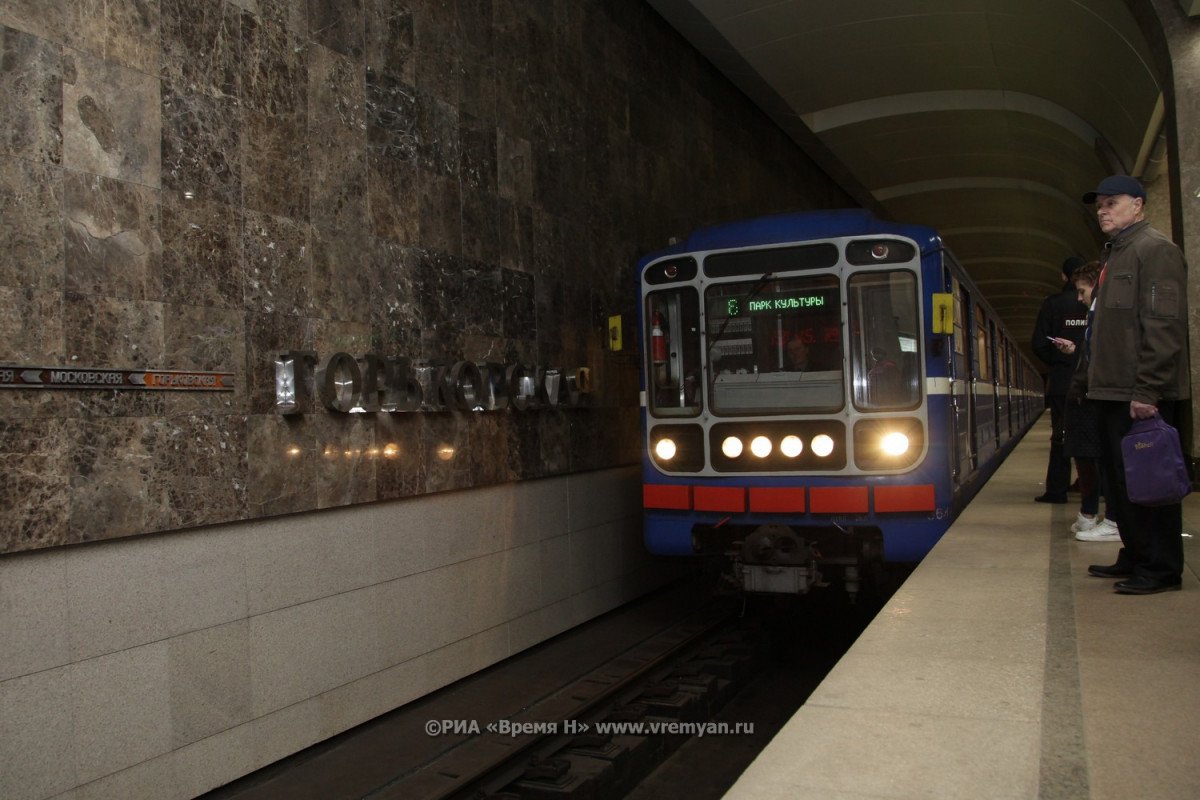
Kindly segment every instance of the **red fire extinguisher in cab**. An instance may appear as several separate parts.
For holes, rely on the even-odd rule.
[[[652,319],[651,340],[651,357],[654,364],[665,364],[667,360],[667,346],[665,337],[662,328],[662,322],[661,315],[657,312],[655,312]]]
[[[653,380],[657,386],[665,388],[669,385],[668,361],[668,350],[665,336],[662,327],[662,320],[660,312],[655,312],[652,317],[651,330],[651,355]]]

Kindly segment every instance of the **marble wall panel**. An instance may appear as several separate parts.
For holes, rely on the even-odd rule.
[[[421,356],[420,343],[422,316],[418,288],[418,265],[421,257],[419,251],[398,245],[385,239],[372,239],[368,243],[369,250],[366,268],[373,281],[371,300],[372,345],[376,352],[389,356],[415,358]]]
[[[0,26],[0,105],[6,109],[7,123],[0,134],[0,153],[48,164],[62,163],[63,61],[60,47],[26,32]],[[0,9],[0,24],[5,18]]]
[[[462,195],[461,217],[462,221],[462,251],[464,255],[475,260],[493,264],[503,263],[504,257],[500,227],[502,210],[501,202],[496,195],[488,192],[470,192]]]
[[[68,425],[71,435],[70,468],[69,533],[74,541],[91,541],[121,537],[148,531],[166,530],[181,527],[181,518],[171,502],[171,490],[177,484],[171,473],[174,426],[171,421],[138,417],[126,418],[72,420]]]
[[[420,169],[416,172],[418,193],[417,208],[421,245],[447,253],[458,255],[462,253],[462,233],[461,188],[457,178]]]
[[[246,208],[296,220],[308,220],[311,177],[306,114],[269,115],[247,109],[242,113],[242,177],[243,203]]]
[[[389,0],[363,0],[364,26],[364,60],[369,73],[386,73],[409,85],[415,83],[414,32],[413,12],[408,6],[399,6]]]
[[[444,0],[432,0],[421,5],[414,13],[415,85],[426,94],[455,107],[458,105],[458,90],[462,47],[459,32],[457,3]]]
[[[160,427],[159,438],[162,442],[158,470],[166,475],[167,495],[175,527],[189,527],[245,519],[247,514],[248,461],[246,435],[246,418],[242,416],[193,416],[170,416]]]
[[[260,414],[250,417],[247,424],[247,509],[251,517],[264,517],[315,509],[317,505],[316,493],[312,490],[321,474],[325,442],[320,440],[318,431],[303,417],[283,417]]]
[[[373,501],[377,496],[375,481],[376,463],[381,454],[375,444],[373,423],[363,415],[322,415],[313,415],[310,420],[322,449],[317,473],[317,508],[329,508]]]
[[[143,186],[84,173],[68,172],[65,177],[64,192],[66,290],[79,295],[111,297],[142,301],[162,300],[162,245],[160,235],[160,205],[158,192]]]
[[[66,51],[63,61],[63,163],[66,167],[157,188],[161,185],[161,105],[158,78],[74,51]]]
[[[338,321],[370,322],[372,298],[374,277],[368,270],[368,235],[360,229],[343,227],[321,228],[314,227],[312,231],[312,283],[313,305],[316,312]],[[356,351],[355,356],[369,351],[369,346]]]
[[[0,529],[0,551],[9,552],[64,544],[73,540],[70,531],[70,486],[73,469],[71,465],[72,442],[67,424],[59,419],[0,419],[0,468],[5,478],[0,488],[1,507],[5,508],[5,520]]]
[[[464,58],[459,85],[459,108],[461,113],[488,120],[494,119],[497,114],[497,74],[494,55],[488,51],[476,54],[466,53]]]
[[[241,23],[239,96],[244,108],[272,117],[287,117],[300,114],[305,110],[307,102],[308,69],[307,56],[308,44],[289,30],[281,19],[244,14]]]
[[[213,199],[235,206],[240,205],[242,182],[241,134],[239,105],[236,96],[182,91],[173,81],[163,80],[161,93],[162,139],[162,188],[174,190],[189,199]]]
[[[254,17],[231,3],[196,3],[189,0],[160,0],[160,19],[163,66],[162,75],[164,82],[170,84],[178,94],[236,98],[239,94],[239,76],[243,69],[241,55],[242,25]]]
[[[207,201],[194,195],[190,197],[182,192],[164,190],[161,197],[162,287],[164,300],[173,305],[190,305],[241,311],[244,307],[244,277],[241,258],[242,214],[240,207],[217,201]],[[241,360],[224,362],[224,366],[231,367],[241,364]],[[244,352],[244,334],[241,347]]]
[[[245,299],[247,311],[258,314],[300,316],[309,314],[312,309],[311,286],[311,254],[309,225],[290,217],[273,215],[245,209],[242,248],[245,269]]]
[[[532,146],[527,139],[508,135],[504,129],[500,129],[497,133],[496,145],[497,149],[497,188],[501,197],[526,205],[533,201],[533,182],[532,171],[533,167]]]
[[[430,492],[438,492],[471,487],[473,455],[471,429],[473,420],[448,412],[422,415],[422,448],[427,457],[426,490]]]
[[[363,0],[311,0],[308,4],[309,23],[313,41],[317,42],[330,49],[356,59],[361,58],[364,50],[364,34],[365,16]]]
[[[427,489],[428,457],[425,450],[425,439],[423,435],[424,421],[421,414],[376,415],[374,441],[378,449],[376,467],[376,487],[379,500],[399,499],[424,494]]]
[[[459,116],[457,108],[439,97],[418,89],[416,113],[417,128],[416,132],[417,162],[421,168],[440,176],[456,177],[459,173],[460,161]]]
[[[64,39],[66,27],[66,0],[0,0],[0,24],[29,33],[51,42],[61,43]]]
[[[63,311],[63,295],[59,292],[46,292],[29,289],[0,287],[0,306],[8,310],[6,314],[0,316],[0,361],[16,364],[42,365],[56,364],[62,362],[65,345]]]
[[[65,335],[66,349],[70,362],[87,367],[122,368],[164,368],[164,305],[159,302],[147,302],[95,295],[68,293],[64,297],[64,317],[68,322]]]
[[[159,5],[138,0],[71,0],[66,6],[65,43],[70,47],[151,75],[156,74],[160,66]]]
[[[0,233],[4,246],[0,250],[0,286],[61,292],[64,287],[63,230],[62,207],[63,199],[62,172],[60,168],[19,159],[0,156]]]

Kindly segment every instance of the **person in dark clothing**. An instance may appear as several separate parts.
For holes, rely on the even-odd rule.
[[[1063,287],[1058,293],[1048,296],[1043,302],[1035,325],[1031,344],[1034,354],[1048,366],[1048,372],[1045,393],[1045,406],[1050,409],[1052,429],[1050,456],[1047,468],[1044,493],[1034,498],[1038,502],[1066,504],[1071,471],[1071,460],[1063,451],[1064,429],[1064,411],[1075,358],[1060,350],[1055,341],[1067,340],[1077,345],[1082,341],[1087,325],[1087,308],[1078,298],[1076,289],[1071,279],[1075,270],[1085,264],[1084,258],[1072,257],[1063,261],[1062,270]]]
[[[1115,175],[1104,179],[1095,191],[1083,195],[1084,204],[1094,204],[1100,229],[1108,237],[1090,334],[1086,397],[1099,405],[1102,443],[1101,465],[1109,505],[1116,509],[1122,545],[1114,564],[1090,564],[1087,574],[1103,578],[1126,578],[1113,584],[1118,594],[1142,595],[1181,589],[1184,566],[1181,502],[1149,507],[1135,503],[1128,496],[1121,441],[1136,420],[1160,416],[1168,424],[1174,424],[1190,396],[1187,267],[1181,250],[1165,235],[1151,227],[1145,218],[1146,191],[1139,181],[1129,176]]]

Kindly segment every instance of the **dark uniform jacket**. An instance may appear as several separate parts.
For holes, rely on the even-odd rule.
[[[1190,397],[1186,278],[1186,264],[1178,246],[1143,220],[1124,229],[1112,241],[1098,293],[1090,343],[1090,362],[1087,375],[1087,397],[1094,400],[1137,401],[1150,404]]]
[[[1070,339],[1078,348],[1083,339],[1087,324],[1087,307],[1077,299],[1077,292],[1072,282],[1068,281],[1059,293],[1046,298],[1041,307],[1034,329],[1031,345],[1034,354],[1049,367],[1046,394],[1050,396],[1067,396],[1076,359],[1073,355],[1061,353],[1047,337]]]

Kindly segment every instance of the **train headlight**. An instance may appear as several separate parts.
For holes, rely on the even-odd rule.
[[[664,437],[656,442],[654,446],[655,453],[658,458],[663,461],[669,461],[676,456],[677,448],[673,439]]]
[[[803,450],[803,443],[799,436],[789,435],[784,437],[780,444],[780,450],[783,455],[789,458],[794,458],[800,455]]]
[[[750,442],[750,450],[756,457],[765,458],[770,455],[772,448],[771,440],[765,436],[757,436]]]
[[[721,452],[728,458],[737,458],[742,454],[744,445],[741,439],[735,436],[728,436],[721,442]]]
[[[834,442],[833,438],[826,434],[820,434],[813,438],[810,446],[813,453],[822,458],[829,456],[834,451]]]
[[[893,471],[910,467],[921,457],[925,449],[925,435],[923,421],[918,418],[875,418],[859,420],[855,425],[853,435],[855,462],[860,469],[871,471]]]
[[[885,434],[881,441],[881,448],[885,454],[895,457],[900,456],[907,452],[910,444],[908,436],[900,432],[895,431]]]

